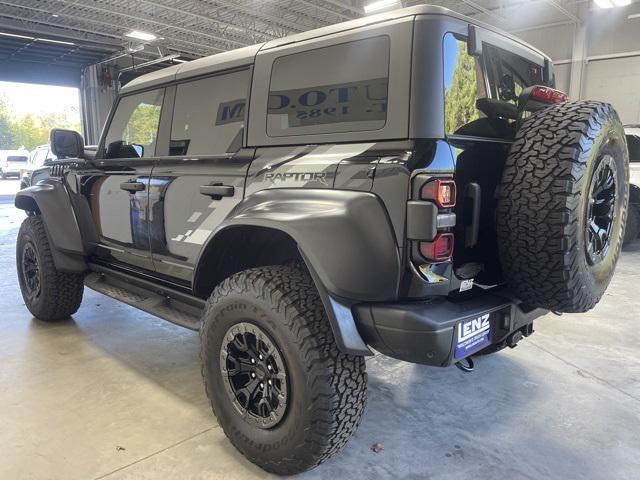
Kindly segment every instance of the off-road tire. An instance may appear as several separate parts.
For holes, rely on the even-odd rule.
[[[624,238],[623,245],[629,244],[638,238],[640,234],[640,206],[632,204],[630,204],[629,207]]]
[[[519,298],[531,306],[562,312],[583,312],[593,308],[602,296],[613,274],[621,246],[629,192],[628,153],[622,125],[615,111],[609,104],[591,101],[578,101],[554,105],[537,112],[522,122],[507,158],[501,182],[497,212],[497,230],[500,261],[506,281]],[[586,230],[589,211],[589,193],[596,169],[607,155],[615,167],[615,200],[609,247],[604,250],[600,262],[588,262],[586,248],[588,240]]]
[[[338,350],[321,300],[309,275],[302,270],[283,266],[270,266],[247,270],[231,276],[215,288],[207,303],[200,332],[202,370],[206,392],[218,421],[233,445],[252,462],[269,472],[284,475],[294,474],[313,468],[341,450],[358,427],[365,407],[367,379],[363,357],[343,354]],[[269,429],[260,428],[243,419],[235,408],[225,389],[225,379],[220,369],[220,355],[223,338],[230,327],[239,322],[251,322],[264,330],[277,346],[288,370],[289,401],[281,421]]]
[[[56,269],[44,224],[39,215],[31,215],[24,220],[20,228],[16,244],[16,255],[17,273],[22,295],[26,306],[33,316],[42,321],[51,322],[64,320],[77,311],[81,303],[83,295],[83,275],[79,274],[63,272]],[[23,272],[22,254],[27,242],[34,246],[40,272],[40,289],[37,295],[30,295],[25,280]]]

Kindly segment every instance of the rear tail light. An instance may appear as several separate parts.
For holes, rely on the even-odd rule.
[[[567,102],[569,98],[568,95],[558,90],[553,89],[548,87],[540,86],[535,86],[531,93],[531,99],[540,102],[548,104],[552,104],[561,103]]]
[[[440,208],[451,208],[455,206],[456,200],[456,183],[452,180],[435,179],[424,184],[421,189],[420,194],[421,199],[434,201]]]
[[[449,259],[453,255],[454,241],[454,235],[451,233],[438,233],[432,242],[421,242],[419,248],[421,255],[431,261],[444,261]]]

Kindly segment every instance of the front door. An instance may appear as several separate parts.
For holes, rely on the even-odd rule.
[[[98,237],[95,256],[114,264],[153,271],[150,249],[148,211],[149,187],[152,169],[155,163],[156,147],[164,94],[164,88],[122,97],[111,119],[106,136],[98,156],[94,163],[95,168],[84,172],[80,182],[83,193],[87,198]]]
[[[149,212],[151,249],[155,270],[159,273],[189,283],[192,279],[196,262],[207,240],[215,229],[244,197],[244,181],[255,150],[242,148],[245,104],[249,86],[250,69],[243,69],[177,84],[168,94],[175,97],[170,133],[169,155],[158,160],[153,172],[149,188]]]

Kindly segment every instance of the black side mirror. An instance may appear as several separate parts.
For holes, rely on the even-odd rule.
[[[58,129],[51,129],[50,138],[51,149],[58,159],[73,158],[84,158],[84,141],[82,137],[79,133],[72,130]]]

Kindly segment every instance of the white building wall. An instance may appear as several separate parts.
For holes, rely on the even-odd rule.
[[[628,19],[629,14],[640,13],[640,5],[636,3],[630,7],[604,10],[600,9],[591,9],[587,15],[587,37],[586,60],[580,97],[609,102],[615,107],[624,123],[640,123],[640,18]],[[513,33],[548,54],[556,63],[556,84],[558,89],[568,92],[571,73],[571,62],[575,31],[575,25],[566,24]],[[621,59],[620,55],[628,55]]]

